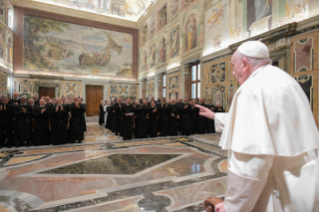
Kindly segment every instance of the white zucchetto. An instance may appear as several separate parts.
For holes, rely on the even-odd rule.
[[[249,41],[240,45],[237,50],[243,55],[249,57],[254,58],[265,59],[269,59],[269,51],[267,46],[263,43],[259,41]]]

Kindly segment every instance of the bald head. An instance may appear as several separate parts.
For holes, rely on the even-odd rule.
[[[15,100],[18,99],[19,95],[19,93],[18,92],[14,92],[13,96]]]

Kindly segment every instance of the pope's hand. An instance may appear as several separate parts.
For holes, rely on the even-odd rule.
[[[200,105],[196,104],[195,107],[200,109],[199,115],[202,116],[204,116],[210,119],[214,119],[215,115],[216,114],[209,109]]]
[[[215,206],[215,212],[226,212],[224,206],[224,202],[220,203]]]

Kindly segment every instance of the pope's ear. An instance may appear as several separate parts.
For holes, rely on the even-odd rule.
[[[247,72],[249,68],[249,63],[247,58],[245,57],[244,56],[242,60],[243,64],[243,72]]]

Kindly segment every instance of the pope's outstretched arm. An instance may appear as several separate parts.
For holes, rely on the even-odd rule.
[[[215,128],[216,132],[222,132],[224,128],[228,115],[228,113],[215,113],[213,112],[209,109],[200,105],[197,104],[194,106],[200,109],[200,111],[199,115],[204,116],[210,119],[214,119],[215,121]]]

